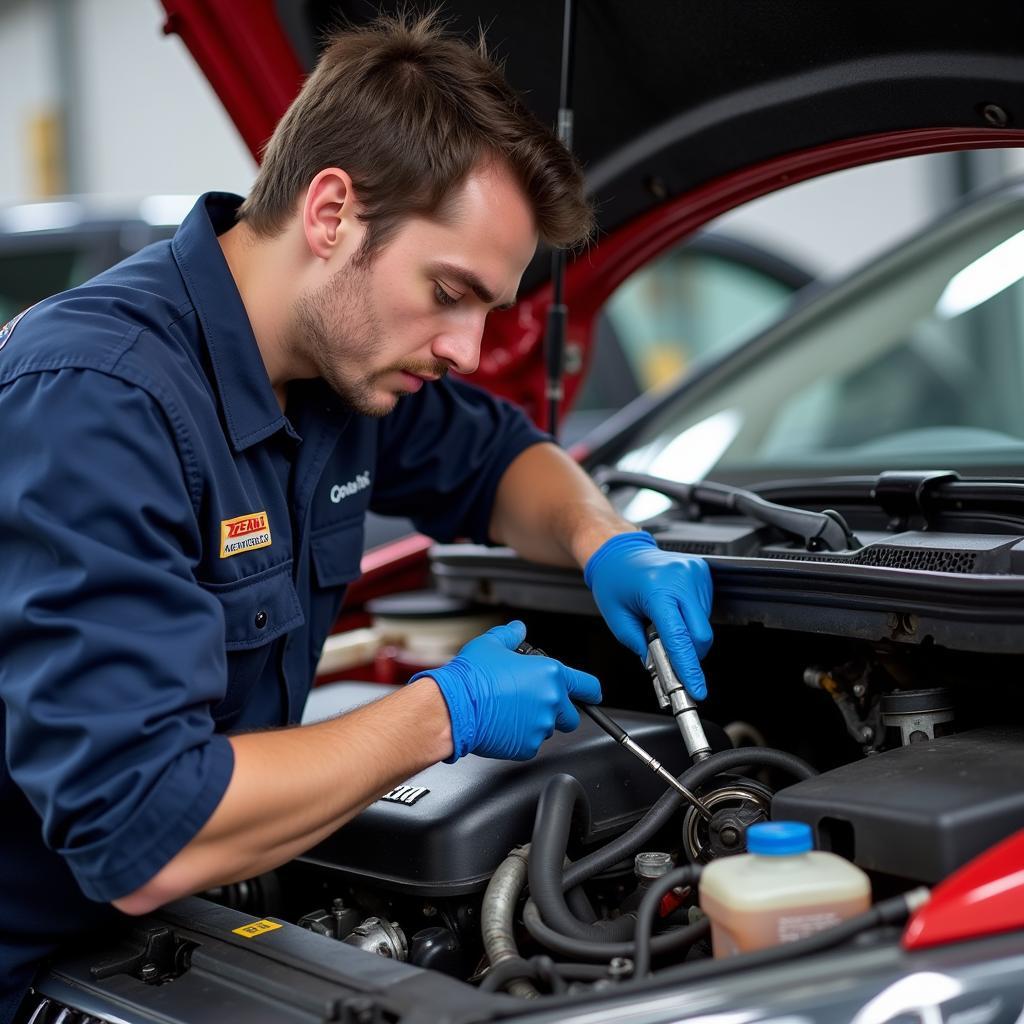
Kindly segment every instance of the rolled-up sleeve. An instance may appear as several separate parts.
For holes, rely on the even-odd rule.
[[[409,516],[420,531],[445,542],[464,535],[480,543],[489,543],[488,529],[498,484],[511,462],[530,445],[553,439],[534,427],[519,408],[463,381],[448,379],[428,385],[415,395],[401,401],[395,411],[380,421],[377,473],[370,506],[376,513]]]
[[[27,374],[0,387],[0,418],[5,430],[0,452],[0,695],[6,707],[6,749],[9,773],[41,817],[44,842],[64,858],[85,894],[98,902],[120,898],[146,883],[199,831],[224,795],[234,764],[228,739],[215,733],[209,707],[225,692],[224,622],[218,602],[194,582],[192,571],[200,545],[188,475],[189,453],[175,433],[167,409],[142,388],[95,370],[65,369]]]

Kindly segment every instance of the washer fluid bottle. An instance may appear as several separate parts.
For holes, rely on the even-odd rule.
[[[750,825],[746,836],[748,853],[718,859],[705,866],[699,885],[699,904],[711,923],[714,956],[723,957],[797,940],[867,910],[870,905],[870,881],[864,872],[836,854],[813,850],[811,829],[807,824],[795,822],[770,822]]]

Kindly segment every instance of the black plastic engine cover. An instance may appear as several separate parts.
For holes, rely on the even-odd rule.
[[[819,847],[843,854],[864,869],[928,883],[937,882],[990,846],[1024,826],[1024,730],[1012,726],[973,730],[892,750],[837,768],[779,791],[773,799],[772,818],[806,822],[816,829]]]
[[[590,797],[593,839],[605,842],[637,820],[663,793],[666,785],[584,716],[578,729],[571,734],[555,733],[532,761],[520,762],[501,761],[469,755],[454,764],[434,764],[393,791],[395,798],[379,800],[300,859],[329,866],[395,890],[439,898],[483,890],[496,867],[514,847],[530,841],[538,798],[547,780],[556,773],[568,773],[579,779]],[[679,730],[670,715],[609,711],[629,734],[676,775],[685,769],[688,760]],[[379,697],[392,688],[373,684],[341,683],[314,690],[306,720],[334,715]],[[708,738],[716,750],[729,746],[721,730],[706,724]]]

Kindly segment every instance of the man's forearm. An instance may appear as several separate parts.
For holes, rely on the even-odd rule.
[[[113,904],[127,914],[143,914],[169,901],[214,886],[256,876],[295,857],[326,837],[382,794],[425,767],[447,757],[452,750],[450,721],[444,699],[433,680],[426,677],[391,695],[336,719],[312,725],[231,737],[235,763],[231,781],[218,807],[199,833],[146,885]]]
[[[539,444],[526,449],[511,464],[500,482],[490,524],[492,540],[512,547],[526,558],[548,564],[582,567],[597,548],[612,536],[637,529],[616,513],[600,490],[566,453],[553,444]]]
[[[708,564],[702,559],[660,550],[652,536],[619,517],[589,477],[563,452],[551,444],[537,444],[521,453],[511,464],[500,482],[490,526],[492,539],[510,545],[526,558],[555,565],[580,565],[600,613],[617,639],[643,660],[647,655],[647,623],[655,625],[675,670],[690,693],[699,700],[707,694],[700,662],[713,640],[710,622],[712,586]],[[598,548],[604,548],[600,558],[591,560]]]

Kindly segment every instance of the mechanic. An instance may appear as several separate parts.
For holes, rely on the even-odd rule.
[[[0,331],[0,650],[5,758],[0,773],[0,1021],[10,1021],[42,960],[64,942],[177,898],[268,871],[310,848],[383,793],[432,763],[466,755],[528,759],[552,731],[577,727],[575,701],[600,701],[598,680],[548,659],[514,654],[525,633],[521,623],[502,625],[467,644],[456,658],[383,699],[335,720],[298,726],[320,650],[360,563],[365,511],[407,515],[428,535],[511,545],[530,560],[580,567],[614,635],[643,657],[645,621],[653,620],[691,693],[705,695],[699,660],[709,645],[710,580],[704,562],[659,551],[652,538],[619,518],[579,467],[513,407],[447,374],[475,371],[486,314],[511,304],[537,243],[578,245],[592,230],[579,167],[550,131],[524,110],[492,61],[427,18],[386,21],[336,35],[273,136],[248,199],[211,192],[200,199],[171,242],[158,243],[78,288],[46,300]]]

